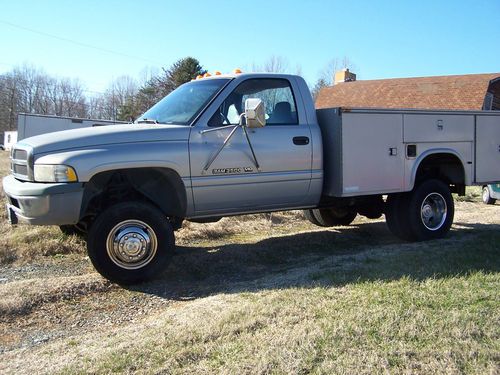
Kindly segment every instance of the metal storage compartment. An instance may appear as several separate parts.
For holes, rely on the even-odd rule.
[[[475,182],[480,184],[500,181],[500,115],[498,114],[493,115],[492,113],[488,114],[476,114],[476,146],[475,150],[476,156],[475,165],[476,169]]]
[[[427,142],[470,142],[474,140],[474,115],[455,114],[445,113],[404,113],[404,142],[408,143]]]
[[[404,175],[403,118],[403,113],[369,110],[344,111],[337,108],[317,110],[318,121],[323,134],[324,143],[323,147],[324,159],[324,194],[328,196],[343,197],[397,192],[403,190]]]

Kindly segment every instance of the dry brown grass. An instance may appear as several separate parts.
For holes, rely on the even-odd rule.
[[[27,314],[34,308],[44,303],[73,299],[76,297],[98,291],[105,291],[111,289],[111,283],[96,274],[90,275],[37,279],[31,279],[17,282],[13,284],[0,284],[0,316],[4,317],[11,315],[23,315]]]
[[[240,216],[226,217],[215,223],[208,223],[202,224],[186,221],[180,231],[176,233],[176,241],[180,244],[187,244],[195,242],[201,242],[209,240],[227,240],[236,237],[245,236],[249,233],[276,232],[285,232],[293,226],[303,228],[307,224],[301,211],[291,211],[287,212],[278,212],[266,214],[257,214]]]

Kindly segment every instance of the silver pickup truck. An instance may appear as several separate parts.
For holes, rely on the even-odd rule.
[[[174,231],[181,227],[183,220],[210,222],[225,216],[262,212],[302,209],[309,221],[321,226],[349,225],[358,214],[376,219],[384,214],[389,228],[396,236],[409,241],[419,241],[443,237],[449,231],[454,215],[453,193],[464,194],[466,185],[482,185],[500,181],[500,113],[335,108],[316,110],[307,85],[299,76],[275,74],[233,74],[197,79],[178,88],[150,109],[133,124],[71,130],[27,138],[16,144],[11,153],[11,174],[3,179],[10,221],[39,225],[59,225],[64,232],[79,232],[87,237],[88,254],[96,269],[108,279],[125,284],[151,279],[166,267],[174,251]]]

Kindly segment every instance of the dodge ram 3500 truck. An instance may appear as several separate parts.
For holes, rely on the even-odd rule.
[[[306,82],[297,75],[255,74],[219,75],[192,81],[179,87],[145,113],[133,124],[71,130],[28,138],[16,144],[11,153],[11,174],[3,179],[10,221],[41,225],[59,225],[64,232],[76,231],[86,234],[89,257],[96,269],[106,278],[121,283],[134,283],[150,279],[166,267],[174,251],[174,231],[181,227],[183,220],[207,222],[226,216],[250,213],[303,209],[310,222],[322,226],[349,225],[357,214],[376,219],[384,214],[389,228],[396,236],[409,241],[419,241],[443,237],[449,231],[454,215],[453,193],[464,194],[466,185],[484,185],[500,181],[500,113],[336,108],[316,110]]]

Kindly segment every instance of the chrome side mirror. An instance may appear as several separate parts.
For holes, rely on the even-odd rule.
[[[265,114],[265,106],[262,100],[257,98],[250,98],[245,100],[245,110],[246,126],[249,128],[255,128],[264,127],[266,123]]]

